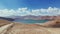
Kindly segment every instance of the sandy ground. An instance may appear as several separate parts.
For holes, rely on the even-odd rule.
[[[6,34],[60,34],[60,28],[50,28],[42,27],[38,25],[32,24],[28,25],[30,24],[19,24],[15,23],[13,27],[6,32]]]
[[[51,31],[51,34],[60,34],[60,28],[46,28],[46,31],[47,29],[50,33]]]
[[[60,28],[53,28],[43,27],[39,25],[35,24],[26,24],[14,23],[10,23],[8,24],[7,24],[3,26],[0,27],[0,34],[60,34]]]

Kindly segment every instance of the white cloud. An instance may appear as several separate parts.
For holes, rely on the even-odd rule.
[[[4,10],[0,10],[0,16],[4,17],[9,16],[10,16],[14,15],[15,11],[12,9],[10,10],[6,9],[2,9]]]
[[[7,16],[13,16],[11,15],[18,16],[22,16],[31,15],[40,16],[38,15],[44,16],[48,16],[46,15],[51,16],[56,15],[60,15],[60,8],[57,8],[53,7],[55,8],[49,7],[46,9],[38,9],[32,10],[34,9],[30,10],[27,8],[19,8],[15,10],[13,9],[8,10],[10,9],[4,9],[0,10],[0,16],[6,17]]]

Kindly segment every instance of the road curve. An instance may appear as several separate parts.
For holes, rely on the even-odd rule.
[[[12,23],[10,24],[5,25],[1,27],[0,28],[0,34],[5,34],[5,33],[9,27],[10,27],[14,24]]]

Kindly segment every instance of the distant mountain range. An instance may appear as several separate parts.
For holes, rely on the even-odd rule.
[[[0,19],[9,20],[9,21],[20,20],[30,19],[35,20],[49,20],[60,19],[60,16],[35,16],[30,15],[26,16],[17,16],[5,17],[0,17]]]
[[[60,16],[37,16],[30,15],[26,16],[11,16],[10,18],[16,19],[20,19],[20,20],[24,19],[28,19],[37,20],[51,20],[56,19],[60,19]]]

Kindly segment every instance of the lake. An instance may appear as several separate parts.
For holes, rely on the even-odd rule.
[[[50,20],[34,20],[28,19],[26,20],[15,20],[15,22],[21,22],[26,24],[30,24],[39,23],[44,23]]]

